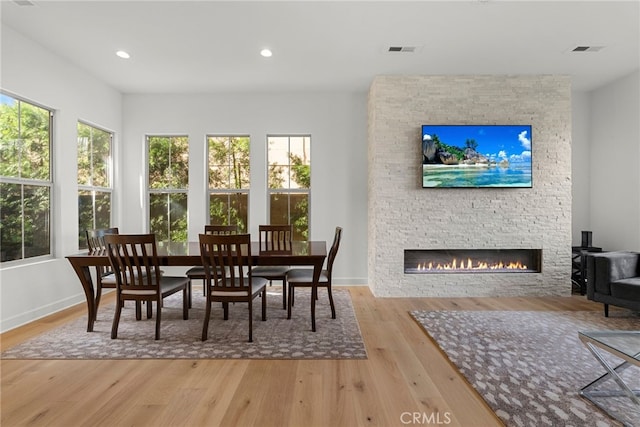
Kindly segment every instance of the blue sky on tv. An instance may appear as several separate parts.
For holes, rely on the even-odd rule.
[[[499,161],[505,159],[511,162],[531,162],[531,125],[424,125],[422,131],[423,137],[427,134],[432,136],[437,135],[440,141],[448,145],[465,148],[467,139],[474,139],[478,144],[477,151],[493,160]]]

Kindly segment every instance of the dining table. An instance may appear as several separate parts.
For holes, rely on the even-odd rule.
[[[251,242],[251,265],[285,265],[314,267],[311,301],[311,331],[316,332],[315,309],[317,294],[317,285],[327,253],[326,246],[326,241],[292,241],[289,249],[275,252],[271,251],[261,250],[259,242]],[[82,286],[86,300],[88,315],[87,332],[92,332],[97,313],[97,308],[95,302],[95,291],[90,267],[109,266],[110,262],[104,248],[92,251],[87,251],[72,255],[66,256],[78,277]],[[199,242],[165,242],[161,241],[156,244],[159,262],[161,266],[202,266]]]

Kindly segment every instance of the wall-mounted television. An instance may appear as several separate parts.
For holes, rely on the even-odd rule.
[[[532,188],[531,125],[422,125],[422,188],[475,188],[494,187]]]

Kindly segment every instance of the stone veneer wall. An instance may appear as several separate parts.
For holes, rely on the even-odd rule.
[[[571,83],[567,76],[377,76],[371,84],[368,102],[368,198],[369,206],[368,229],[368,281],[374,295],[384,297],[538,296],[547,295],[568,296],[571,290]],[[422,189],[421,184],[421,124],[532,124],[533,189]],[[484,249],[489,248],[542,248],[542,273],[422,274],[403,274],[404,249]]]

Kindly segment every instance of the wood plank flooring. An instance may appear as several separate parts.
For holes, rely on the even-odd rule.
[[[411,425],[500,426],[500,421],[408,314],[412,310],[602,310],[601,304],[590,303],[585,296],[529,298],[374,298],[367,286],[348,287],[368,353],[368,360],[275,360],[1,360],[1,426],[228,426],[402,426]],[[5,349],[61,324],[86,315],[84,304],[74,307],[0,335],[1,345]],[[104,302],[114,300],[110,294]]]

